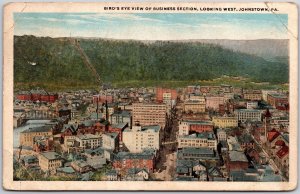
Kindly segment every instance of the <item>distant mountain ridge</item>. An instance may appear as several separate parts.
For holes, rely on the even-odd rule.
[[[224,48],[240,52],[258,56],[263,58],[268,59],[276,57],[289,57],[289,39],[263,39],[245,40],[223,39],[199,39],[177,40],[138,40],[126,39],[124,40],[120,39],[120,41],[136,41],[151,44],[157,42],[178,42],[176,43],[183,42],[196,42],[210,44],[218,45]],[[89,37],[77,37],[81,39],[94,40],[98,40],[103,38],[92,37],[88,38]],[[102,40],[117,40],[113,39],[105,38]]]
[[[254,81],[276,83],[284,83],[288,82],[288,57],[268,61],[261,57],[244,53],[216,45],[209,41],[205,43],[197,41],[154,41],[150,44],[142,41],[98,39],[79,38],[80,45],[94,66],[103,81],[112,82],[118,82],[134,80],[184,80],[205,80],[217,78],[223,75],[234,76],[242,76],[247,77]],[[27,36],[14,36],[14,79],[15,83],[34,83],[69,84],[84,84],[95,83],[95,79],[85,65],[79,53],[70,42],[70,38],[58,38]],[[251,41],[247,44],[254,44]]]

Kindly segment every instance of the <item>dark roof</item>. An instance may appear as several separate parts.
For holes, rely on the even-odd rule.
[[[114,160],[132,159],[141,159],[152,160],[154,157],[154,152],[146,151],[145,151],[141,153],[137,153],[123,152],[118,152],[118,153],[114,155]]]
[[[61,159],[61,157],[58,153],[54,152],[44,152],[42,153],[40,154],[49,160],[60,159]]]
[[[36,127],[31,127],[28,129],[21,132],[21,133],[25,133],[38,132],[48,132],[52,130],[52,126],[46,125],[42,126]]]

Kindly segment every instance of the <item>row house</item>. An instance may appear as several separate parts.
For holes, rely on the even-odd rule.
[[[49,93],[42,89],[33,89],[30,91],[22,91],[18,93],[16,97],[18,100],[25,101],[33,101],[48,102],[52,103],[55,102],[58,98],[58,94],[56,93]]]

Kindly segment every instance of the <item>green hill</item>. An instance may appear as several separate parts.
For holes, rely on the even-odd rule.
[[[184,42],[158,41],[150,43],[135,41],[96,39],[80,39],[80,44],[101,77],[102,81],[115,83],[129,81],[151,81],[156,82],[160,80],[169,81],[181,80],[179,81],[207,80],[217,78],[223,75],[234,76],[241,76],[249,78],[253,81],[262,82],[268,82],[276,84],[288,82],[288,60],[279,60],[267,61],[263,58],[222,48],[215,45],[196,42]],[[68,38],[57,38],[26,36],[15,36],[14,41],[14,78],[16,87],[22,87],[22,85],[39,84],[67,86],[88,86],[96,84],[95,79],[89,69],[85,67],[79,53],[70,42]]]

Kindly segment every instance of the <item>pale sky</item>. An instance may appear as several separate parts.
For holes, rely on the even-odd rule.
[[[287,39],[288,35],[286,27],[288,24],[288,14],[232,14],[178,13],[174,13],[116,14],[88,13],[14,13],[15,27],[15,35],[28,35],[58,37],[74,37],[94,37],[120,39],[153,40],[175,40],[198,39]]]

